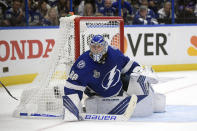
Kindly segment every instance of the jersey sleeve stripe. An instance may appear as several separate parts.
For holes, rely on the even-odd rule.
[[[67,81],[66,82],[65,86],[70,89],[78,90],[81,91],[85,91],[86,87],[82,86],[75,85]]]
[[[131,67],[133,63],[133,61],[129,61],[121,71],[122,74],[126,73],[127,72],[128,72]]]

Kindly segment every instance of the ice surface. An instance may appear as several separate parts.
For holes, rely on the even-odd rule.
[[[157,73],[160,83],[153,86],[156,92],[164,93],[166,95],[167,101],[166,113],[154,113],[152,116],[143,118],[132,118],[127,122],[95,122],[93,121],[89,122],[85,121],[77,122],[64,122],[61,120],[44,120],[28,119],[24,119],[16,118],[12,117],[12,113],[16,107],[20,103],[13,99],[7,94],[3,88],[0,88],[0,131],[53,131],[58,131],[62,130],[67,131],[75,130],[84,131],[92,130],[101,131],[99,130],[108,131],[106,130],[115,131],[143,131],[147,130],[156,131],[197,131],[197,71],[183,71],[179,72],[171,72]],[[15,97],[20,98],[23,89],[29,88],[29,84],[23,84],[25,85],[9,86],[8,88]]]

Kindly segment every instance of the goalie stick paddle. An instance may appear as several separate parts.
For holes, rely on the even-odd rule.
[[[136,95],[132,95],[129,103],[124,113],[120,115],[112,114],[91,114],[83,113],[81,114],[82,120],[97,121],[97,120],[100,121],[128,121],[131,117],[135,109],[137,101],[137,97]]]
[[[0,83],[6,91],[13,99],[18,100],[18,99],[13,96],[3,83],[0,81]]]

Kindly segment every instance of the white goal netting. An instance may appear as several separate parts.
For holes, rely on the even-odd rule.
[[[89,45],[90,41],[93,36],[98,34],[103,35],[106,41],[111,45],[122,50],[124,49],[123,45],[124,41],[124,31],[123,33],[124,27],[123,20],[119,17],[87,17],[72,16],[68,17],[64,17],[60,19],[60,24],[58,37],[52,52],[49,59],[46,63],[46,69],[43,70],[32,84],[33,87],[24,90],[21,96],[20,103],[17,107],[12,116],[18,117],[29,118],[63,118],[63,110],[62,95],[64,95],[64,84],[68,76],[70,69],[72,65],[79,56],[81,54],[89,49]]]

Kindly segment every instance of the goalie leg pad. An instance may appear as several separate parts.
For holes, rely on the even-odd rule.
[[[149,116],[153,114],[154,107],[153,103],[154,105],[153,100],[153,96],[151,95],[137,95],[138,99],[138,104],[137,102],[136,107],[133,114],[133,117],[144,117]]]
[[[149,95],[137,95],[138,99],[138,102],[137,102],[135,110],[133,114],[133,117],[144,117],[152,115],[154,113],[160,113],[165,112],[166,100],[166,99],[165,95],[157,93],[154,93],[152,89],[151,89],[149,93]]]
[[[166,100],[166,96],[164,94],[156,93],[154,95],[154,112],[156,113],[160,113],[165,112]]]
[[[85,103],[86,113],[97,114],[98,112],[98,103],[99,105],[98,99],[100,99],[96,96],[92,96],[94,97],[90,97],[85,100],[84,105]]]
[[[130,95],[134,94],[138,96],[138,101],[135,110],[133,114],[134,117],[142,117],[149,116],[154,112],[165,112],[166,99],[165,96],[166,95],[155,93],[151,85],[147,80],[146,82],[146,77],[136,76],[131,76],[129,80],[128,88],[126,91],[127,94]]]
[[[82,110],[82,106],[79,98],[77,94],[70,94],[72,95],[67,95],[63,96],[63,100],[64,114],[64,120],[67,121],[76,121],[81,119],[80,115]]]
[[[147,95],[149,94],[149,90],[151,87],[151,85],[146,81],[146,77],[145,76],[141,76],[135,77],[131,76],[129,80],[128,89],[125,91],[130,95],[134,94],[137,95]]]
[[[133,117],[144,117],[152,115],[154,111],[154,92],[151,86],[148,82],[145,81],[145,78],[139,77],[131,77],[130,79],[128,88],[127,93],[129,95],[136,94],[138,98],[138,102],[137,102],[135,110],[133,114]]]
[[[104,98],[96,96],[86,99],[85,104],[86,109],[86,113],[103,114],[116,114],[118,115],[124,113],[124,112],[126,109],[130,100],[130,96],[120,96]]]

